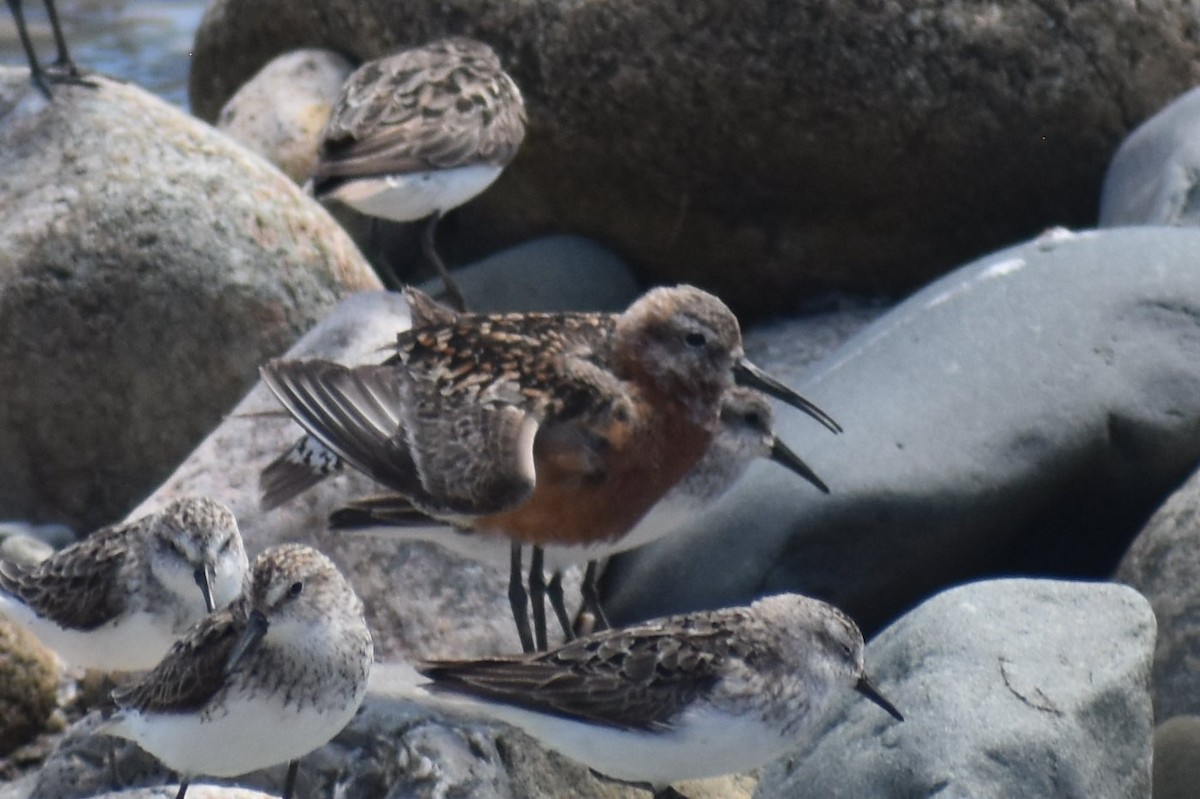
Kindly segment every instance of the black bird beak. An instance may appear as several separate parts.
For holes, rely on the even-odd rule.
[[[269,622],[264,614],[258,610],[252,610],[249,615],[247,625],[241,636],[231,651],[224,670],[226,675],[230,674],[242,660],[256,649],[269,629]]]
[[[808,481],[823,493],[830,494],[830,489],[806,463],[780,440],[775,437],[769,456],[771,460],[793,471]]]
[[[778,399],[806,413],[834,433],[842,433],[842,427],[830,416],[814,404],[766,373],[743,357],[737,360],[733,367],[733,375],[737,384],[751,388]]]
[[[215,604],[212,591],[212,583],[214,579],[213,569],[211,565],[206,564],[194,570],[194,580],[201,590],[204,600],[207,612],[210,613],[215,610]]]
[[[874,688],[865,676],[860,677],[855,686],[855,690],[883,709],[899,722],[903,722],[904,718],[896,708]]]

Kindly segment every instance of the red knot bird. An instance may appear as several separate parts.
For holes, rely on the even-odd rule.
[[[289,799],[294,790],[298,759],[333,738],[351,720],[364,699],[374,650],[360,600],[330,559],[308,546],[288,544],[268,549],[256,558],[244,593],[228,607],[197,622],[152,671],[113,692],[116,709],[108,711],[96,731],[134,741],[181,776],[176,799],[184,798],[190,780],[199,776],[232,777],[288,761],[289,767],[283,797]]]
[[[229,603],[240,594],[248,563],[237,523],[228,508],[206,497],[176,500],[161,511],[130,522],[101,529],[34,566],[0,561],[0,612],[20,623],[73,666],[111,671],[140,671],[154,666],[189,628],[206,614]]]
[[[462,296],[434,247],[435,228],[442,215],[472,199],[490,186],[516,154],[525,135],[525,110],[521,93],[489,46],[466,37],[448,38],[364,64],[349,76],[323,133],[311,186],[315,197],[335,199],[370,217],[405,222],[428,218],[422,237],[423,252],[444,280],[448,298],[459,311],[464,308]]]
[[[828,415],[745,359],[737,317],[717,298],[692,286],[650,290],[621,314],[578,313],[460,314],[449,321],[400,332],[394,355],[381,365],[350,368],[324,361],[273,361],[262,368],[263,379],[305,430],[355,468],[409,499],[420,512],[453,525],[505,536],[512,544],[510,595],[523,646],[532,648],[520,562],[520,545],[533,545],[536,563],[545,544],[578,545],[619,539],[702,458],[720,424],[721,398],[735,382],[771,394],[807,412],[834,431],[840,429]]]
[[[466,660],[426,661],[415,666],[431,683],[416,686],[415,698],[513,724],[551,748],[608,777],[649,787],[659,797],[678,796],[671,783],[748,771],[793,751],[824,726],[830,711],[856,690],[900,722],[903,715],[870,683],[864,668],[864,640],[853,620],[825,602],[795,594],[780,594],[740,607],[675,616],[581,637],[549,652]]]
[[[722,398],[719,428],[706,452],[690,471],[637,522],[633,529],[620,539],[572,545],[549,543],[544,546],[544,566],[554,574],[545,589],[567,640],[574,634],[562,597],[562,571],[571,566],[587,564],[583,581],[584,607],[594,615],[600,627],[608,627],[596,591],[596,565],[605,558],[651,543],[677,530],[686,530],[739,479],[754,459],[767,458],[800,475],[823,493],[829,493],[828,486],[774,432],[772,407],[766,398],[754,390],[735,385]],[[395,493],[353,501],[330,516],[330,529],[336,532],[360,532],[400,541],[422,541],[442,546],[462,557],[495,565],[509,565],[510,546],[506,538],[443,524],[419,512],[407,498]]]

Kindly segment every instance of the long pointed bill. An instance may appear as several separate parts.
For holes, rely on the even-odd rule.
[[[893,718],[900,722],[905,720],[899,711],[871,685],[865,676],[861,676],[855,686],[855,690],[889,713]]]
[[[842,427],[830,416],[814,404],[766,373],[743,357],[734,363],[733,374],[737,384],[755,389],[780,400],[804,412],[828,428],[831,432],[838,433],[842,432]]]
[[[226,663],[225,670],[226,675],[232,672],[242,659],[254,651],[261,642],[269,627],[269,622],[263,613],[257,609],[250,612],[246,629],[234,646]]]
[[[773,461],[791,470],[805,479],[823,493],[830,494],[830,489],[806,463],[780,440],[776,437],[768,457]]]
[[[206,564],[195,569],[193,576],[202,593],[206,608],[206,612],[210,613],[214,611],[215,605],[212,589],[212,585],[214,578],[213,569],[211,565]]]

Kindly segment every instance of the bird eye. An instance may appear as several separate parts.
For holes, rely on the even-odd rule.
[[[704,347],[707,342],[706,337],[700,333],[690,333],[685,336],[685,343],[689,346],[695,348]]]
[[[744,414],[743,419],[746,424],[753,427],[757,427],[761,426],[762,422],[760,415],[756,412],[748,412]]]
[[[303,589],[303,582],[297,581],[292,584],[289,589],[288,593],[289,597],[297,597],[302,593]]]

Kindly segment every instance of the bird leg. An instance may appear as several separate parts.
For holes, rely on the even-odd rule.
[[[597,584],[598,574],[598,561],[588,561],[582,583],[581,590],[584,609],[592,614],[595,620],[595,630],[608,630],[611,626],[600,604],[599,592]]]
[[[452,278],[447,268],[435,249],[435,234],[437,225],[441,218],[441,211],[431,215],[423,231],[421,239],[423,255],[434,267],[443,281],[444,289],[444,296],[448,305],[459,312],[464,312],[466,308],[465,301],[456,281]]]
[[[66,40],[58,16],[55,5],[55,0],[45,0],[45,5],[57,48],[57,59],[51,66],[66,70],[65,74],[70,78],[78,79],[82,77],[78,69],[69,54]]]
[[[536,651],[544,651],[548,650],[548,643],[545,606],[546,588],[544,572],[544,550],[539,546],[533,546],[532,551],[529,575],[529,592],[533,619]]]
[[[31,79],[48,100],[52,98],[45,74],[38,61],[37,55],[29,35],[22,8],[23,0],[6,0],[14,18],[20,40],[25,51],[30,65]]]
[[[510,603],[523,651],[527,653],[534,651],[534,640],[529,626],[528,607],[528,596],[523,584],[524,577],[521,566],[521,545],[514,542],[511,547],[511,563],[510,578],[508,594]]]
[[[289,762],[284,788],[281,799],[293,799],[298,773],[299,760],[293,760]]]
[[[174,799],[184,799],[186,793],[190,782],[186,779],[181,778],[179,788],[177,793]]]
[[[576,638],[565,606],[562,582],[564,574],[560,571],[555,571],[547,587],[547,592],[551,605],[563,631],[565,641],[570,641]]]

